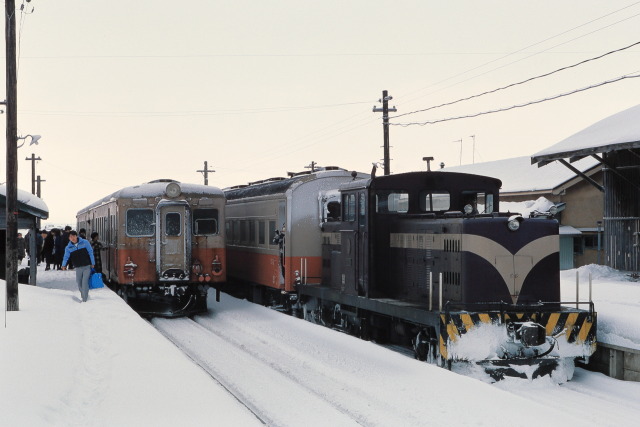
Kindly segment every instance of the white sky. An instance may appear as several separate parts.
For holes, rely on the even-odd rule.
[[[518,2],[504,0],[443,2],[401,0],[393,3],[369,0],[306,2],[283,0],[277,2],[196,0],[182,3],[159,0],[59,1],[33,0],[34,14],[19,15],[18,134],[41,134],[41,145],[19,149],[19,189],[31,190],[31,162],[23,160],[34,153],[43,159],[36,164],[36,174],[42,176],[42,197],[50,208],[50,223],[75,223],[76,210],[120,188],[163,177],[201,184],[204,161],[214,170],[208,184],[223,187],[301,170],[312,161],[367,172],[382,158],[381,114],[371,112],[384,89],[388,90],[400,114],[437,105],[542,74],[640,41],[640,2],[583,0]],[[450,166],[533,154],[605,117],[638,104],[640,79],[630,79],[560,99],[503,113],[425,126],[390,127],[392,173],[424,169],[423,156],[432,156]],[[398,118],[392,122],[418,122],[474,113],[536,100],[640,71],[640,46],[503,92],[453,106]],[[0,163],[5,171],[4,151]]]

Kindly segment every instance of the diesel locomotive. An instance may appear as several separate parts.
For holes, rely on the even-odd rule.
[[[479,366],[495,380],[508,376],[530,378],[562,371],[570,380],[575,359],[588,359],[596,347],[596,314],[592,302],[562,302],[560,296],[558,223],[551,212],[527,219],[517,213],[499,212],[500,180],[491,177],[441,171],[413,172],[378,177],[330,168],[224,190],[227,200],[226,230],[228,238],[229,277],[248,284],[249,298],[319,323],[363,338],[412,348],[416,358],[450,368],[454,365]]]
[[[225,198],[221,189],[204,185],[181,183],[167,178],[124,188],[103,198],[80,210],[77,214],[77,228],[87,230],[87,236],[96,231],[104,248],[102,255],[102,272],[110,286],[136,311],[146,317],[158,316],[167,317],[187,316],[207,310],[207,294],[210,287],[218,289],[226,280],[226,257],[224,227]]]

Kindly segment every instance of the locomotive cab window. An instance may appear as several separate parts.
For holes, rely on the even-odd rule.
[[[170,236],[177,236],[181,235],[181,215],[176,212],[168,212],[165,217],[165,235]]]
[[[376,194],[376,213],[404,213],[408,212],[409,204],[409,193],[402,191],[381,191]]]
[[[199,235],[213,235],[218,234],[218,209],[195,209],[193,212],[193,226],[194,234]]]
[[[429,212],[446,211],[450,209],[450,200],[451,198],[449,192],[445,191],[432,191],[424,190],[420,192],[420,208],[422,212]]]
[[[486,214],[492,213],[494,211],[493,204],[493,194],[479,191],[463,191],[462,194],[462,211],[466,205],[472,205],[473,213]]]
[[[129,209],[126,213],[126,232],[127,236],[136,237],[149,236],[153,236],[155,231],[154,212],[152,209]]]

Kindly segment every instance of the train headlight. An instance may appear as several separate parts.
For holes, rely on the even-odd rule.
[[[173,198],[180,196],[181,192],[181,188],[179,184],[176,182],[172,182],[166,185],[165,192],[168,197]]]
[[[468,204],[464,206],[464,213],[468,215],[472,214],[474,209],[473,210],[473,206],[469,204]]]
[[[507,225],[510,231],[516,231],[520,228],[520,224],[523,220],[522,216],[518,215],[514,215],[510,217],[509,217]]]

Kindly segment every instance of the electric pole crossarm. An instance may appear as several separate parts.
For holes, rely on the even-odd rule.
[[[206,161],[204,161],[204,169],[202,170],[198,170],[195,172],[203,173],[204,177],[204,185],[208,185],[208,175],[210,172],[214,172],[216,171],[212,169],[208,169],[208,162]]]

